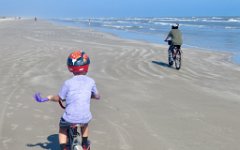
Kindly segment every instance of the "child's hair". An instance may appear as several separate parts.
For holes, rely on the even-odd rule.
[[[86,75],[88,73],[86,72],[73,72],[74,75]]]

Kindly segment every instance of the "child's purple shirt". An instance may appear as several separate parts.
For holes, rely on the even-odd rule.
[[[65,111],[62,117],[68,122],[71,123],[87,123],[92,119],[92,115],[90,111],[90,103],[92,91],[95,95],[96,94],[98,93],[95,82],[93,79],[85,75],[77,75],[65,81],[59,93],[60,98],[64,100],[66,100],[66,106]]]

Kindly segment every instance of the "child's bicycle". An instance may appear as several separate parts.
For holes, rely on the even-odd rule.
[[[68,150],[82,150],[81,141],[81,125],[79,124],[73,124],[67,129],[68,145],[67,143]],[[61,107],[61,108],[65,109],[65,107],[62,102],[60,99],[59,104]],[[87,150],[90,150],[90,146],[89,149]]]
[[[181,67],[181,59],[182,55],[181,57],[182,52],[180,46],[176,45],[174,45],[174,48],[172,50],[172,56],[174,61],[175,67],[178,71]],[[169,40],[167,41],[169,46],[172,46],[172,42],[173,41]],[[171,62],[169,62],[169,65],[171,66],[174,64]]]
[[[80,135],[84,132],[86,125],[87,124],[83,124],[79,123],[81,124],[70,124],[70,125],[67,129],[67,138],[68,143],[66,144],[67,148],[67,150],[90,150],[90,141],[83,137],[83,138],[87,140],[87,141],[84,142],[84,145],[82,145],[81,137]],[[36,101],[40,103],[49,101],[52,98],[46,97],[47,98],[41,97],[41,96],[39,92],[36,92],[33,97]],[[65,106],[59,97],[55,102],[59,102],[59,104],[64,110],[65,108]],[[92,93],[91,98],[93,98],[99,100],[100,98],[100,96],[98,95],[94,95],[94,93]],[[88,143],[85,143],[86,142]]]

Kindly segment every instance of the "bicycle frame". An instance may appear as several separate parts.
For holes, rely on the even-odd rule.
[[[172,50],[172,53],[173,59],[176,59],[177,52],[178,54],[180,52],[181,54],[181,52],[180,48],[179,48],[175,46],[174,47]]]
[[[176,45],[172,45],[172,41],[170,40],[167,41],[169,46],[170,46],[169,49],[171,48],[172,57],[174,61],[175,65],[175,67],[178,71],[181,67],[181,58],[182,60],[181,56],[182,58],[181,53],[182,55],[181,47]],[[169,65],[171,66],[173,65],[172,61],[171,64],[169,61]]]

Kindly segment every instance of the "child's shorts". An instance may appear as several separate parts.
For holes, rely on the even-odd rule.
[[[76,123],[70,123],[65,120],[61,117],[59,124],[59,127],[62,128],[69,128],[69,126],[76,124]],[[88,126],[88,123],[77,123],[78,124],[81,126]]]

